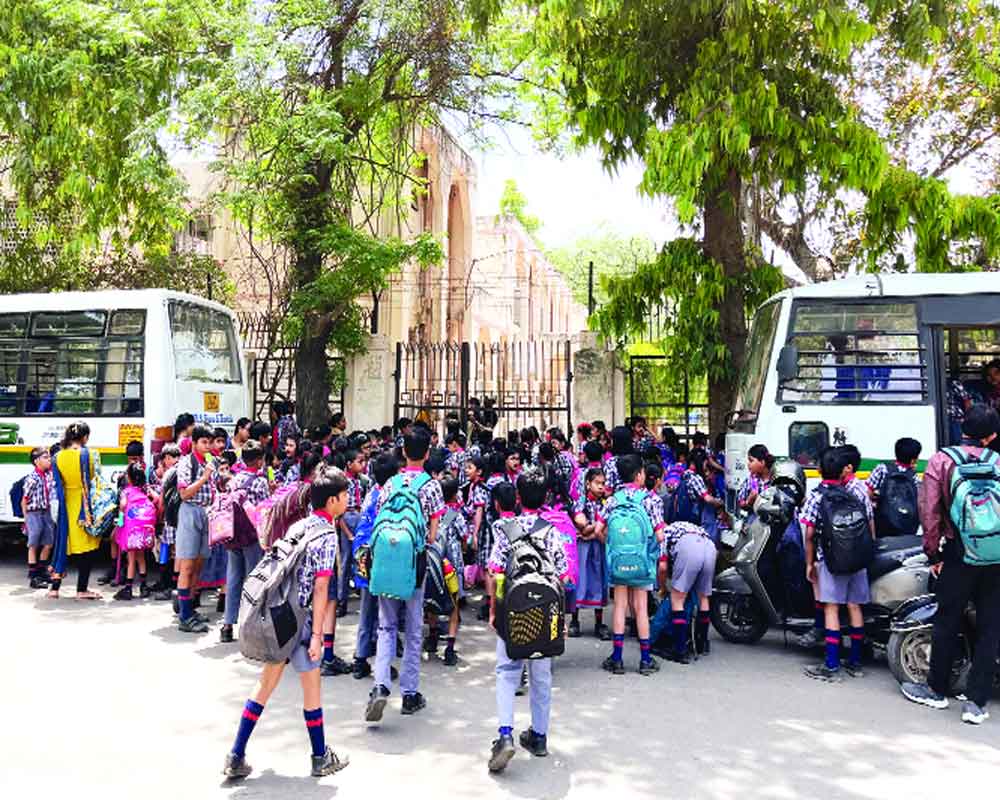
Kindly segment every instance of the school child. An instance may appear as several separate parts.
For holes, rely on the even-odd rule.
[[[110,543],[111,566],[106,574],[97,580],[99,585],[109,585],[113,587],[124,585],[120,575],[120,549],[116,537],[112,537]],[[126,444],[126,466],[138,463],[145,472],[144,455],[144,448],[142,442],[133,440]],[[127,483],[126,477],[123,472],[118,480],[119,493],[124,490]]]
[[[456,478],[459,481],[460,487],[464,488],[467,478],[465,471],[465,465],[469,455],[465,448],[466,442],[465,434],[457,433],[449,433],[446,439],[446,445],[448,452],[448,456],[446,462],[446,467]]]
[[[648,432],[646,418],[642,416],[635,416],[630,420],[633,440],[633,450],[638,453],[644,452],[648,447],[655,446],[655,438]]]
[[[598,536],[597,531],[605,499],[604,473],[599,464],[584,471],[585,490],[574,505],[574,521],[578,530],[578,544],[579,576],[576,592],[576,609],[572,614],[568,635],[572,638],[580,637],[579,607],[593,609],[595,621],[594,636],[602,641],[609,641],[612,633],[603,622],[603,610],[607,603],[607,572],[604,540]],[[588,446],[597,442],[588,442]]]
[[[200,615],[195,615],[193,594],[198,584],[203,564],[209,555],[207,509],[212,503],[215,493],[216,461],[208,459],[213,440],[212,430],[202,426],[193,429],[191,437],[192,452],[177,463],[177,485],[181,499],[176,536],[176,550],[179,574],[177,595],[179,623],[178,630],[185,633],[204,633],[209,629]]]
[[[171,556],[171,551],[174,547],[176,538],[176,530],[164,520],[160,530],[160,547],[159,560],[161,572],[157,584],[152,588],[154,600],[161,601],[171,600],[177,587],[179,573],[175,561]],[[181,455],[179,446],[172,443],[164,446],[161,451],[159,461],[154,472],[154,477],[150,483],[152,488],[158,495],[159,511],[163,512],[162,488],[167,479],[175,470]]]
[[[708,635],[710,599],[712,591],[717,555],[717,550],[708,533],[703,527],[688,522],[676,522],[666,526],[661,544],[661,556],[658,566],[658,580],[661,590],[665,590],[667,576],[671,575],[670,596],[670,648],[657,650],[669,661],[683,665],[689,664],[689,628],[685,606],[688,594],[693,591],[698,596],[698,608],[695,624],[695,650],[700,655],[708,655],[710,651]],[[655,642],[665,630],[667,603],[663,604],[651,626],[651,636]]]
[[[291,483],[299,479],[299,466],[301,448],[299,437],[290,436],[281,444],[281,451],[282,457],[279,465],[276,470],[276,476],[279,483]]]
[[[33,469],[24,480],[21,508],[28,545],[28,574],[29,586],[33,589],[48,587],[48,566],[55,540],[55,523],[52,516],[52,500],[55,496],[54,477],[52,471],[52,459],[49,449],[37,446],[31,452],[30,457]]]
[[[224,428],[218,427],[213,430],[213,442],[211,451],[215,457],[220,457],[224,451],[228,449],[229,437],[227,432]]]
[[[737,506],[742,510],[749,513],[753,511],[754,505],[759,495],[770,485],[775,458],[763,444],[756,444],[749,449],[747,459],[748,475],[742,483],[737,493]]]
[[[372,674],[369,658],[375,655],[378,630],[378,598],[370,593],[367,573],[356,567],[354,574],[355,585],[360,591],[360,613],[353,666],[353,677],[360,680]],[[356,566],[362,559],[362,554],[369,550],[379,499],[386,483],[399,472],[399,464],[393,455],[386,453],[372,460],[373,487],[364,500],[358,524],[351,545]],[[334,658],[330,641],[330,660]]]
[[[125,552],[127,559],[127,577],[122,588],[113,596],[115,601],[131,601],[134,597],[134,587],[138,571],[138,595],[144,599],[150,596],[147,579],[146,551],[152,549],[155,536],[156,509],[147,486],[145,472],[140,463],[128,464],[125,474],[126,486],[120,493],[119,508],[120,523],[115,536],[120,554]]]
[[[346,767],[350,759],[337,755],[325,742],[321,696],[321,680],[319,667],[322,654],[322,635],[320,631],[327,603],[330,582],[337,560],[337,532],[333,521],[345,512],[347,504],[347,480],[341,473],[319,475],[310,485],[310,499],[313,511],[308,517],[296,524],[297,532],[312,532],[322,529],[327,532],[307,544],[306,555],[298,572],[298,602],[302,608],[312,608],[298,634],[298,643],[287,662],[299,675],[303,691],[303,714],[311,745],[311,774],[315,777],[330,775]],[[274,690],[280,682],[286,663],[264,665],[258,684],[245,706],[232,750],[226,757],[223,773],[229,779],[246,778],[253,771],[245,756],[247,743]]]
[[[459,663],[455,648],[460,620],[459,602],[465,593],[461,577],[464,571],[463,547],[467,536],[467,525],[457,479],[447,478],[441,482],[442,494],[447,512],[442,516],[437,539],[443,546],[443,553],[458,576],[458,592],[454,599],[455,603],[449,618],[449,624],[443,661],[445,666],[455,666]],[[434,617],[430,622],[427,650],[432,654],[436,653],[438,640],[438,621]]]
[[[390,667],[396,651],[396,637],[401,611],[405,616],[405,641],[400,680],[402,695],[402,715],[412,715],[426,707],[426,701],[419,688],[423,617],[423,585],[419,584],[409,599],[403,601],[379,595],[379,630],[375,669],[375,685],[371,692],[365,713],[365,721],[380,722],[390,693],[391,680]],[[417,494],[426,532],[427,543],[433,543],[437,535],[439,522],[445,511],[440,483],[426,477],[423,468],[431,440],[423,431],[415,431],[404,437],[403,450],[406,460],[406,467],[388,483],[379,498],[378,509],[380,513],[389,498],[405,485]],[[377,559],[377,537],[373,547],[373,557]]]
[[[875,511],[876,534],[880,537],[916,534],[919,525],[918,508],[919,479],[916,473],[916,463],[922,448],[921,442],[904,436],[895,443],[895,461],[879,464],[872,471],[866,483]]]
[[[679,443],[678,437],[672,427],[666,426],[661,428],[661,440],[656,445],[661,457],[661,464],[665,474],[676,461],[676,450]]]
[[[259,540],[241,547],[229,549],[227,554],[226,597],[223,621],[220,631],[220,643],[230,643],[234,641],[233,630],[238,618],[242,592],[245,579],[256,566],[263,554]],[[263,470],[264,454],[259,445],[251,440],[245,443],[242,450],[243,469],[233,477],[232,490],[242,495],[240,500],[254,507],[264,501],[270,494],[270,487]]]
[[[602,445],[597,440],[591,440],[584,444],[583,451],[584,466],[578,471],[575,485],[570,493],[575,502],[586,495],[586,485],[587,481],[586,474],[593,469],[601,469],[603,475],[603,463],[602,459],[604,452]]]
[[[973,398],[960,379],[950,379],[948,384],[947,403],[947,414],[949,426],[948,431],[949,445],[958,446],[963,442],[962,427],[966,414],[973,405]]]
[[[536,757],[548,756],[547,738],[551,708],[552,658],[513,660],[508,657],[506,643],[498,635],[496,647],[496,694],[499,737],[493,742],[488,767],[490,772],[497,773],[505,769],[515,752],[513,737],[514,719],[514,699],[521,681],[522,672],[526,667],[530,678],[531,726],[519,736],[521,746]],[[567,580],[568,565],[559,534],[551,524],[539,531],[534,530],[547,492],[546,477],[540,470],[526,470],[518,479],[516,493],[520,497],[522,512],[519,516],[505,516],[496,530],[488,567],[498,580],[493,585],[502,584],[511,546],[512,527],[516,526],[519,534],[537,537],[540,543],[539,556],[544,554],[562,582]],[[496,627],[496,595],[499,589],[495,589],[491,596],[490,627]],[[505,483],[496,491],[509,492]]]
[[[367,459],[360,450],[350,449],[343,455],[346,462],[346,473],[349,484],[349,495],[348,510],[339,521],[340,542],[340,560],[338,564],[337,585],[337,603],[336,614],[339,619],[348,614],[348,602],[350,594],[350,579],[353,571],[352,542],[354,531],[358,524],[363,503],[370,486],[370,482],[367,476]]]
[[[561,486],[563,493],[569,494],[572,484],[574,475],[579,471],[569,443],[563,433],[557,430],[550,436],[550,442],[555,452],[554,460],[552,465],[553,471]]]
[[[823,606],[824,613],[826,658],[823,664],[804,668],[808,677],[829,682],[841,681],[840,658],[841,635],[839,612],[840,605],[847,605],[850,622],[850,657],[843,670],[853,677],[862,677],[861,654],[864,636],[864,623],[861,605],[871,600],[866,567],[849,574],[836,574],[828,567],[822,547],[822,528],[830,523],[828,507],[836,502],[842,505],[853,499],[863,512],[867,526],[866,533],[874,537],[875,532],[871,505],[867,493],[860,497],[849,489],[847,482],[853,474],[849,453],[843,448],[829,448],[820,455],[820,468],[822,483],[809,494],[803,507],[800,520],[804,534],[806,557],[806,578],[817,587],[817,599]]]
[[[630,605],[634,611],[641,655],[638,671],[642,675],[648,675],[658,671],[659,666],[650,653],[648,602],[648,594],[652,589],[652,584],[640,586],[618,585],[612,583],[613,601],[613,652],[603,663],[602,667],[616,675],[624,674],[623,651],[626,613]],[[606,537],[613,518],[615,508],[626,503],[641,506],[648,518],[651,532],[660,542],[665,524],[662,514],[662,506],[656,503],[645,487],[645,475],[642,460],[633,454],[618,458],[617,469],[622,482],[619,490],[608,499],[599,517],[599,524],[596,530],[598,536]]]
[[[618,488],[622,482],[619,475],[618,464],[619,459],[634,453],[633,440],[633,434],[630,428],[622,426],[617,426],[611,430],[611,456],[604,462],[604,469],[606,478],[605,485],[606,494],[610,497]]]

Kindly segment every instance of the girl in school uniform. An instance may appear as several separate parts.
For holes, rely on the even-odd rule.
[[[568,634],[572,638],[580,637],[579,607],[594,609],[595,621],[594,636],[603,641],[610,641],[611,632],[603,622],[603,610],[608,601],[608,588],[606,560],[603,531],[598,535],[598,523],[605,499],[605,475],[600,467],[590,467],[584,474],[585,489],[574,505],[574,521],[579,532],[577,542],[579,566],[579,577],[576,593],[577,609],[573,612]]]
[[[775,459],[764,445],[758,444],[751,447],[748,452],[748,476],[744,480],[737,493],[737,504],[740,509],[746,512],[752,512],[754,504],[759,494],[770,485],[772,476],[771,472]]]

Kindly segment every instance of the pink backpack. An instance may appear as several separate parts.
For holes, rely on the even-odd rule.
[[[124,492],[126,503],[123,522],[117,533],[117,540],[119,547],[122,551],[135,551],[152,549],[155,536],[155,529],[158,513],[156,507],[143,490],[133,486],[127,486]]]
[[[254,506],[246,505],[247,516],[260,535],[262,545],[268,548],[284,536],[290,525],[308,513],[308,490],[305,495],[306,508],[298,509],[298,504],[292,502],[294,496],[298,495],[304,487],[308,489],[308,484],[293,482],[277,488],[275,492]]]
[[[559,532],[567,560],[569,577],[575,586],[579,584],[579,562],[577,546],[577,530],[575,525],[567,512],[560,505],[554,508],[546,506],[541,511],[539,516],[554,527]]]
[[[233,494],[220,492],[216,496],[208,510],[209,544],[212,548],[217,545],[228,545],[234,537],[234,513],[233,509],[234,501]]]

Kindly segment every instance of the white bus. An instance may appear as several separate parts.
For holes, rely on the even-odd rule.
[[[91,427],[90,448],[99,452],[103,469],[112,471],[125,465],[125,447],[131,440],[143,441],[147,460],[172,438],[172,425],[179,412],[191,412],[202,424],[232,428],[236,420],[247,415],[249,405],[243,357],[233,313],[224,306],[189,294],[163,290],[137,290],[8,295],[0,312],[0,522],[16,522],[21,511],[10,506],[9,491],[12,484],[30,471],[30,449],[60,441],[69,422],[83,420]]]
[[[987,366],[1000,356],[1000,273],[872,275],[810,285],[780,293],[761,306],[754,319],[735,408],[729,419],[726,449],[727,483],[730,499],[745,477],[747,449],[762,442],[775,456],[791,458],[806,467],[808,477],[815,478],[818,453],[828,445],[855,443],[863,457],[861,478],[879,462],[894,458],[894,441],[908,435],[923,443],[920,470],[935,450],[954,441],[955,433],[949,422],[948,397],[956,380],[974,396],[990,392],[983,380]]]

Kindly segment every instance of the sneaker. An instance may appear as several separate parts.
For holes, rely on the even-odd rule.
[[[338,656],[334,655],[332,660],[321,662],[321,675],[326,676],[338,676],[352,673],[353,667]]]
[[[581,631],[579,622],[574,620],[569,623],[567,636],[570,638],[579,638],[581,635]]]
[[[370,722],[378,722],[381,720],[390,692],[385,686],[375,685],[372,690],[366,708],[365,717],[365,721]]]
[[[823,642],[823,637],[819,631],[815,628],[811,628],[796,639],[797,646],[806,649],[811,649],[820,646]]]
[[[348,613],[348,607],[346,602],[344,603],[338,603],[336,611],[336,617],[341,618],[346,617]]]
[[[353,677],[358,680],[363,679],[371,675],[372,669],[367,660],[356,658],[353,663],[352,672]]]
[[[708,638],[700,639],[699,637],[695,637],[695,650],[698,656],[706,656],[710,655],[711,647],[710,642]]]
[[[491,773],[498,773],[503,771],[516,753],[512,735],[503,735],[493,741],[490,758],[488,764],[488,768]]]
[[[325,752],[322,756],[311,756],[311,775],[314,777],[322,777],[334,774],[349,765],[349,757],[340,758],[328,745]]]
[[[978,705],[972,701],[967,700],[963,703],[962,712],[962,721],[969,724],[978,725],[989,719],[989,713],[985,708]]]
[[[230,643],[234,642],[233,626],[228,624],[223,624],[220,629],[220,635],[219,639],[220,643]]]
[[[454,649],[445,649],[443,661],[445,666],[457,666],[458,662],[458,657]]]
[[[849,676],[853,678],[863,678],[866,674],[861,664],[853,664],[847,663],[843,668],[844,672]]]
[[[903,682],[900,686],[901,693],[909,700],[915,703],[939,710],[947,708],[949,704],[947,697],[938,693],[925,684],[921,684],[910,682]]]
[[[223,775],[228,779],[235,780],[246,778],[252,773],[252,767],[246,762],[245,757],[236,755],[235,753],[230,752],[226,757],[223,771]]]
[[[129,601],[133,600],[133,593],[131,584],[127,584],[113,595],[113,599],[117,601]]]
[[[424,697],[421,693],[417,692],[412,694],[403,695],[401,713],[404,715],[411,715],[415,714],[426,707],[426,701]]]
[[[43,576],[33,576],[29,583],[30,588],[33,589],[47,588],[50,582],[48,578]]]
[[[526,667],[522,667],[519,685],[515,692],[516,697],[524,696],[526,693],[528,684],[527,669]]]
[[[605,624],[595,625],[594,635],[601,641],[612,641],[612,633],[609,627]]]
[[[170,587],[157,591],[153,595],[153,599],[156,601],[169,601],[173,599],[174,595],[174,591]]]
[[[209,629],[205,622],[201,620],[198,617],[194,616],[188,620],[179,622],[178,627],[178,631],[186,633],[206,633]]]
[[[146,599],[150,597],[151,593],[150,587],[146,583],[141,583],[139,587],[139,595],[141,599]]]
[[[530,728],[528,730],[521,733],[519,739],[521,746],[530,752],[534,757],[545,757],[548,755],[547,746],[547,736],[538,734]]]
[[[614,659],[613,657],[609,656],[602,664],[603,669],[610,672],[615,675],[624,675],[625,671],[623,661]]]
[[[808,677],[818,680],[830,683],[840,683],[843,679],[839,668],[830,668],[824,663],[814,666],[808,666],[804,668],[804,674]]]
[[[653,674],[659,671],[660,668],[658,663],[655,659],[651,658],[645,661],[640,661],[638,669],[638,673],[644,676]]]

